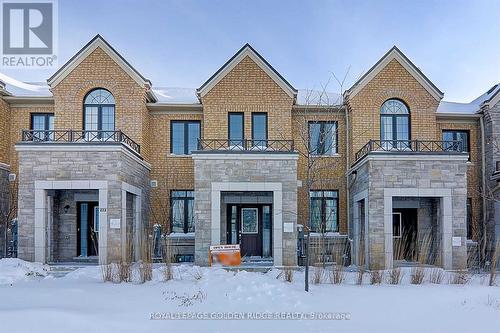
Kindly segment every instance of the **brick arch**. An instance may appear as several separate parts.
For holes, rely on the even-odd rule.
[[[412,115],[412,111],[416,110],[416,101],[414,95],[410,94],[406,91],[397,89],[385,89],[380,92],[377,97],[377,102],[380,102],[378,107],[381,107],[384,102],[390,99],[398,99],[405,103],[409,110]]]
[[[117,89],[117,83],[111,83],[105,80],[97,80],[95,81],[90,81],[83,84],[80,88],[75,91],[75,95],[73,97],[75,101],[80,101],[83,106],[85,96],[93,90],[101,88],[101,89],[105,89],[109,91],[113,96],[115,100],[115,106],[121,104],[119,100],[120,98],[119,94],[116,93]]]

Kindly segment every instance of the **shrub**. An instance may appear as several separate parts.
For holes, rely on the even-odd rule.
[[[412,268],[411,273],[411,284],[422,284],[423,280],[424,282],[425,274],[425,268],[421,266],[416,267]]]
[[[442,281],[444,277],[444,273],[442,269],[440,268],[434,268],[430,271],[429,278],[429,282],[435,284],[441,284]]]
[[[397,267],[399,268],[394,268],[389,271],[388,282],[390,284],[396,285],[400,283],[403,275],[401,269],[401,268]]]
[[[375,284],[379,284],[382,282],[383,278],[383,271],[375,270],[374,271],[370,271],[370,284],[374,285]]]
[[[344,281],[346,273],[345,275],[345,272],[343,266],[339,265],[334,265],[330,273],[330,282],[334,284],[340,284]]]

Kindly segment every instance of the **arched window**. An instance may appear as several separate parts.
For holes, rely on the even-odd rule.
[[[98,139],[108,139],[112,136],[115,129],[115,100],[112,94],[108,91],[102,88],[98,88],[91,91],[87,94],[84,100],[84,130],[92,132],[85,134],[91,139],[93,138]]]
[[[410,149],[410,128],[409,109],[403,102],[397,99],[390,99],[383,103],[381,110],[381,119],[380,121],[381,137],[383,147],[389,149],[393,148],[402,149]]]

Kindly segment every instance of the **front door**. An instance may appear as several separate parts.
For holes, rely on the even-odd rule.
[[[396,260],[416,261],[417,259],[418,248],[417,243],[417,209],[410,208],[412,209],[393,209],[393,225],[394,247],[394,256]]]
[[[240,236],[241,234],[240,242],[241,252],[242,256],[262,256],[262,245],[261,228],[259,215],[260,211],[260,207],[242,207],[240,217]]]
[[[227,225],[226,240],[227,244],[240,244],[241,253],[242,257],[258,256],[267,258],[272,257],[272,206],[268,204],[263,204],[257,205],[253,204],[227,204]]]
[[[98,256],[98,241],[99,219],[99,208],[97,202],[78,202],[77,207],[77,255],[83,257],[94,256]]]

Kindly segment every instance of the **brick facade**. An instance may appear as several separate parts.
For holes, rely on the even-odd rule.
[[[151,165],[150,179],[158,181],[158,186],[151,189],[150,204],[151,208],[150,223],[167,224],[170,212],[169,197],[171,190],[190,190],[195,188],[195,164],[191,156],[175,156],[170,153],[171,120],[195,120],[201,122],[201,137],[207,139],[226,139],[228,135],[228,112],[243,112],[245,138],[251,139],[252,112],[264,112],[268,114],[268,140],[294,140],[296,148],[300,153],[306,143],[302,138],[307,131],[308,121],[338,121],[338,155],[318,158],[321,171],[312,189],[339,190],[339,233],[346,236],[349,232],[349,218],[347,174],[354,161],[354,154],[371,139],[380,139],[380,107],[387,99],[394,98],[402,100],[410,110],[410,139],[441,140],[442,129],[464,129],[470,132],[471,157],[467,167],[467,196],[472,198],[473,218],[476,224],[482,219],[482,206],[478,191],[481,181],[480,129],[478,120],[440,119],[435,114],[440,102],[396,60],[392,60],[353,97],[347,99],[344,108],[328,110],[321,108],[300,108],[294,99],[248,56],[235,65],[223,78],[202,97],[196,111],[184,111],[171,106],[165,112],[148,106],[148,87],[139,84],[103,50],[98,47],[86,56],[68,75],[52,88],[53,103],[43,105],[39,103],[16,105],[0,100],[0,161],[10,165],[12,172],[19,173],[19,158],[14,146],[20,139],[21,130],[30,128],[30,114],[35,113],[55,113],[55,129],[83,129],[83,101],[87,93],[95,88],[105,88],[112,93],[116,101],[115,129],[121,130],[141,146],[141,155],[147,163]],[[309,195],[304,185],[307,169],[307,161],[299,152],[296,173],[299,184],[297,188],[297,223],[304,223],[307,219],[307,210]]]

